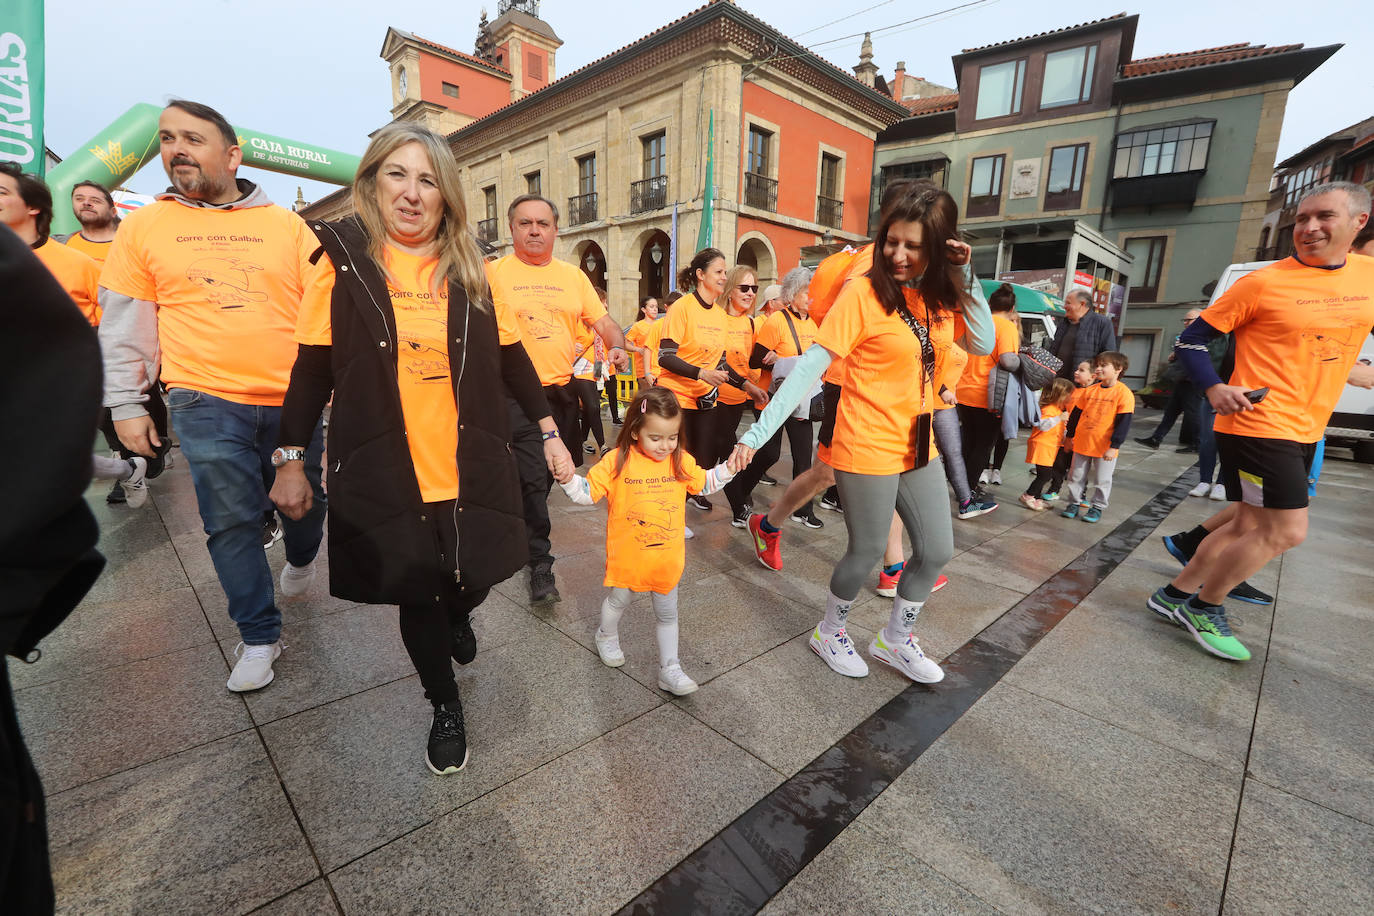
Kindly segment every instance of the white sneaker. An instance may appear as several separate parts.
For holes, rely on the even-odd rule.
[[[1199,482],[1195,487],[1190,490],[1188,495],[1192,497],[1206,497],[1212,488],[1212,484],[1205,482]]]
[[[1001,485],[1003,481],[1000,469],[993,468],[995,469],[991,469],[989,480],[988,482],[992,485]]]
[[[981,473],[978,482],[979,485],[986,485],[990,483],[991,469],[984,469]]]
[[[695,692],[699,685],[684,672],[678,663],[674,662],[667,667],[660,668],[658,676],[658,687],[677,696],[684,696]]]
[[[133,469],[130,477],[122,482],[128,508],[138,509],[147,504],[149,496],[149,491],[146,479],[147,463],[145,458],[137,456],[127,460]]]
[[[1216,501],[1224,501],[1227,499],[1225,486],[1221,483],[1217,483],[1212,485],[1209,498]]]
[[[605,636],[598,626],[594,634],[594,639],[600,659],[606,666],[614,668],[622,666],[625,661],[625,657],[619,645],[618,636]]]
[[[287,598],[298,598],[303,596],[308,592],[316,574],[316,563],[313,559],[308,565],[298,567],[286,562],[280,575],[279,582],[283,596]]]
[[[690,527],[684,526],[684,538],[687,540],[693,539],[695,535],[693,531]]]
[[[228,689],[235,692],[245,692],[259,689],[268,685],[274,679],[273,663],[281,654],[282,646],[280,640],[272,644],[248,646],[240,643],[235,653],[239,658],[227,683]]]
[[[904,641],[894,646],[888,644],[884,638],[884,634],[881,630],[870,646],[870,656],[891,666],[918,683],[936,683],[944,679],[944,673],[938,664],[926,657],[917,642],[913,634],[908,634]]]
[[[813,631],[809,643],[811,649],[817,654],[836,672],[849,677],[865,677],[868,673],[868,666],[854,649],[852,641],[843,628],[831,637],[822,634],[818,625]]]

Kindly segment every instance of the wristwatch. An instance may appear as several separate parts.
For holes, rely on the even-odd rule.
[[[271,460],[273,467],[279,468],[289,461],[303,461],[305,456],[305,450],[301,448],[283,448],[279,447],[272,453]]]

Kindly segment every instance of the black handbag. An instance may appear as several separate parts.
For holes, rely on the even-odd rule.
[[[818,392],[811,400],[808,411],[808,421],[813,422],[824,420],[824,397],[823,392]],[[802,356],[802,349],[799,339],[790,311],[784,307],[783,314],[794,340],[798,356]]]
[[[917,338],[920,344],[922,368],[926,383],[934,387],[935,355],[928,328],[912,314],[904,302],[898,310],[902,319]],[[924,411],[918,418],[912,429],[916,454],[915,468],[921,468],[929,464],[932,421],[932,414]]]

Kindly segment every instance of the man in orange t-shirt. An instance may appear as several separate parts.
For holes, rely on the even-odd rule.
[[[543,439],[560,435],[578,467],[584,460],[579,442],[580,404],[572,385],[573,364],[584,348],[576,345],[580,330],[585,327],[598,334],[606,345],[608,359],[621,373],[630,369],[621,329],[606,311],[589,280],[575,265],[552,257],[558,230],[558,211],[552,201],[538,195],[523,195],[513,200],[507,211],[514,252],[486,265],[499,321],[518,324],[523,344],[538,374],[559,432],[543,435],[534,421],[526,417],[514,399],[508,397],[513,443],[521,479],[526,524],[529,534],[530,601],[538,605],[560,600],[553,573],[547,497],[553,481],[543,452]]]
[[[293,338],[305,280],[317,242],[298,215],[272,204],[258,187],[235,176],[242,157],[233,127],[216,110],[194,102],[172,101],[158,119],[161,159],[173,187],[124,221],[100,276],[101,341],[105,364],[105,401],[123,445],[139,454],[153,457],[164,443],[144,405],[157,395],[150,385],[160,372],[191,474],[212,560],[245,649],[227,684],[231,691],[256,690],[273,680],[272,663],[280,653],[281,613],[274,599],[273,579],[262,545],[264,515],[272,508],[267,495],[280,462],[302,459],[314,493],[314,505],[300,521],[283,520],[287,564],[280,579],[285,597],[303,596],[311,584],[327,504],[321,486],[322,429],[318,425],[304,454],[274,455],[281,409],[297,349]]]
[[[1313,187],[1299,202],[1293,233],[1294,255],[1241,278],[1181,334],[1174,353],[1216,412],[1215,436],[1227,500],[1237,504],[1236,516],[1204,538],[1182,573],[1148,599],[1149,609],[1186,629],[1206,652],[1228,660],[1247,661],[1251,653],[1232,633],[1221,601],[1237,586],[1277,556],[1305,541],[1308,524],[1308,477],[1316,447],[1374,321],[1374,259],[1350,252],[1351,244],[1370,219],[1370,192],[1358,184],[1336,182]],[[1228,332],[1235,336],[1235,367],[1228,381],[1220,378],[1207,355],[1207,341]]]
[[[107,258],[119,225],[112,196],[104,187],[93,181],[83,180],[73,187],[71,201],[73,212],[81,227],[79,231],[61,236],[56,236],[57,240],[93,258],[102,264]]]

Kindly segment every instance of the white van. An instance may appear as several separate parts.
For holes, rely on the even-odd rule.
[[[1374,390],[1358,388],[1347,385],[1333,412],[1325,433],[1329,445],[1348,447],[1352,449],[1356,460],[1362,463],[1374,463]],[[1219,279],[1208,305],[1213,303],[1240,278],[1253,271],[1270,265],[1275,261],[1257,261],[1234,264],[1227,267]],[[1374,362],[1374,335],[1366,338],[1359,360],[1369,363]]]

